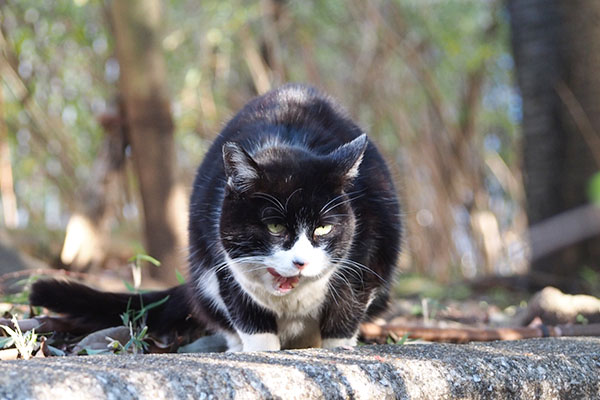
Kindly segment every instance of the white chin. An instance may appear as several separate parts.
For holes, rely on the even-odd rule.
[[[278,297],[282,297],[285,296],[291,292],[293,290],[283,291],[279,290],[279,288],[275,287],[274,286],[271,290],[271,294]]]

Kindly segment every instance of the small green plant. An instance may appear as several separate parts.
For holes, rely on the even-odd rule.
[[[11,293],[3,293],[0,297],[0,303],[5,303],[4,307],[0,308],[0,314],[7,313],[13,315],[16,311],[16,313],[28,315],[26,311],[33,310],[33,314],[39,314],[41,307],[37,307],[29,308],[29,298],[31,285],[41,277],[38,275],[32,275],[27,278],[19,280],[10,284]],[[28,306],[26,307],[18,307],[20,306]]]
[[[579,275],[585,282],[586,286],[589,290],[589,294],[600,294],[600,273],[586,265],[579,269]]]
[[[388,344],[398,345],[402,345],[405,344],[409,337],[410,333],[406,332],[401,338],[399,338],[395,335],[389,335],[386,342]]]
[[[591,202],[599,206],[600,206],[600,172],[598,172],[592,176],[589,181],[588,186],[588,196]]]
[[[3,340],[2,347],[9,347],[14,345],[23,359],[30,359],[35,351],[39,348],[38,336],[33,329],[24,333],[21,330],[17,319],[14,315],[11,321],[14,325],[14,329],[5,325],[0,325],[0,327],[10,336]]]
[[[411,315],[418,317],[419,316],[423,317],[424,321],[427,322],[431,319],[434,319],[438,314],[438,313],[444,309],[444,306],[438,300],[429,298],[423,297],[420,304],[414,304],[411,309]]]
[[[136,331],[132,323],[130,321],[129,325],[130,335],[130,339],[124,346],[117,340],[107,337],[109,341],[107,348],[117,354],[121,354],[130,353],[136,354],[145,352],[148,348],[148,344],[145,340],[147,335],[148,327],[144,326],[140,331]]]
[[[10,347],[14,344],[14,340],[13,338],[9,336],[10,337],[0,337],[0,349],[2,349]]]
[[[148,328],[146,324],[147,316],[150,310],[163,304],[169,299],[169,295],[155,302],[145,305],[140,294],[141,309],[137,310],[131,309],[131,300],[128,304],[126,312],[121,315],[122,322],[129,329],[130,335],[129,341],[124,346],[118,341],[108,337],[109,341],[108,348],[117,354],[130,353],[136,354],[145,352],[148,348],[147,339]]]

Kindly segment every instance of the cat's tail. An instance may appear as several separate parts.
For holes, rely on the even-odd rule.
[[[118,326],[123,324],[122,315],[129,312],[132,320],[138,315],[145,320],[150,332],[159,335],[188,332],[200,328],[199,323],[192,315],[192,308],[188,300],[187,291],[187,286],[183,285],[174,287],[166,290],[142,293],[124,293],[104,292],[93,289],[85,285],[71,281],[61,280],[39,280],[32,285],[29,298],[31,306],[43,306],[56,313],[63,314],[63,320],[71,333],[83,334],[110,327]]]

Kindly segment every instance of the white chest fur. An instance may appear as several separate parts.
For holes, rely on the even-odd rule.
[[[242,287],[257,303],[273,312],[276,316],[278,331],[277,336],[282,348],[320,347],[321,341],[319,326],[321,309],[326,297],[329,282],[332,272],[327,273],[317,279],[307,279],[290,292],[284,295],[276,295],[266,289],[264,284],[258,280],[249,277],[235,268],[231,269],[237,281]]]

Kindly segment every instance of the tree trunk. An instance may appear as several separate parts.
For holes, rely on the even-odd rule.
[[[570,1],[562,0],[510,0],[508,4],[512,30],[512,41],[517,69],[517,77],[523,100],[524,163],[528,218],[532,226],[564,211],[570,210],[587,202],[586,186],[592,174],[600,168],[597,161],[600,157],[597,141],[600,130],[600,45],[600,25],[597,20],[600,13],[600,2],[583,0]],[[580,267],[587,266],[600,269],[600,237],[596,236],[590,240],[560,249],[533,260],[532,270],[566,276],[572,274]],[[544,242],[543,238],[535,238],[532,242],[532,254],[538,254],[536,243]]]
[[[147,253],[161,261],[163,265],[158,269],[151,268],[152,275],[167,283],[176,283],[175,269],[183,269],[185,264],[184,249],[185,249],[186,201],[183,189],[176,184],[175,172],[176,168],[173,120],[171,114],[167,91],[165,62],[161,50],[159,30],[161,19],[161,5],[159,0],[130,0],[124,1],[114,0],[111,4],[111,15],[120,69],[120,87],[124,101],[129,130],[129,136],[134,164],[138,178],[143,206],[145,236]]]

